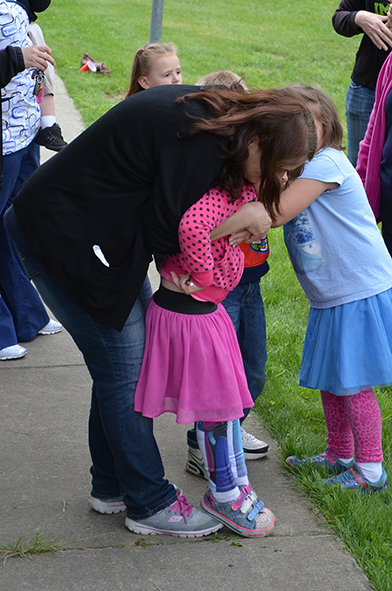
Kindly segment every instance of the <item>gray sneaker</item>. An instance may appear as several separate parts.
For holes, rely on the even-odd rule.
[[[123,501],[123,495],[118,496],[106,499],[100,499],[96,497],[90,496],[88,503],[91,508],[98,512],[102,514],[112,514],[119,513],[126,510],[127,507]]]
[[[182,495],[180,491],[176,492],[177,499],[174,503],[155,514],[145,519],[135,521],[128,517],[126,518],[125,523],[126,527],[135,533],[144,535],[149,534],[161,534],[174,535],[182,537],[201,537],[213,533],[222,527],[221,523],[195,508],[187,501],[186,497]]]

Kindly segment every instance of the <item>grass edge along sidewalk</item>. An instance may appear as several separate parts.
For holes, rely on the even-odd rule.
[[[185,83],[192,83],[200,76],[214,69],[230,69],[245,77],[248,84],[258,87],[281,86],[299,81],[321,87],[336,103],[344,124],[344,98],[360,37],[345,40],[332,30],[331,17],[339,1],[296,0],[290,6],[267,3],[250,4],[240,0],[233,2],[195,0],[191,5],[183,0],[179,0],[174,4],[167,3],[164,10],[162,40],[175,43],[178,47]],[[88,125],[123,97],[127,88],[133,55],[136,49],[148,41],[150,5],[131,0],[124,5],[123,0],[75,0],[62,0],[40,16],[39,21],[58,64],[57,70]],[[307,312],[307,303],[288,262],[287,255],[278,230],[271,232],[271,272],[262,280],[261,287],[266,306],[269,356],[267,385],[257,404],[257,408],[264,423],[282,446],[282,454],[312,455],[325,447],[325,426],[318,392],[302,389],[297,384]],[[389,491],[379,496],[345,498],[333,491],[326,492],[315,482],[314,473],[305,471],[297,477],[300,484],[345,542],[375,588],[384,591],[392,588],[392,522]],[[386,389],[377,391],[383,418],[384,468],[390,473],[391,410],[390,391]],[[106,77],[77,73],[81,57],[86,51],[113,69],[113,75]]]

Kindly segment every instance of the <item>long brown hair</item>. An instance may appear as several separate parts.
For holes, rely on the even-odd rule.
[[[130,82],[130,86],[126,96],[126,98],[143,90],[144,90],[138,81],[141,76],[147,76],[149,73],[153,63],[157,57],[166,53],[173,53],[177,54],[177,50],[174,46],[167,44],[156,42],[147,45],[137,50],[134,58]]]
[[[248,157],[248,145],[257,136],[260,153],[261,188],[259,198],[264,204],[273,220],[279,209],[279,202],[282,189],[277,173],[290,162],[303,161],[303,165],[290,172],[290,182],[299,176],[306,161],[313,157],[317,147],[317,137],[313,116],[306,103],[297,93],[288,89],[278,89],[260,90],[250,93],[212,88],[178,98],[179,102],[197,101],[203,104],[210,110],[212,117],[196,119],[190,130],[189,135],[204,131],[214,133],[226,139],[226,151],[228,157],[222,169],[218,182],[226,188],[237,199],[244,182],[244,164]]]

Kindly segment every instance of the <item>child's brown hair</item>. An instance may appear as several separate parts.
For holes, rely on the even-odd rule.
[[[317,88],[305,85],[301,83],[289,85],[289,89],[296,92],[305,100],[309,107],[322,124],[323,132],[322,145],[318,149],[323,149],[329,147],[339,150],[343,150],[342,142],[343,136],[343,130],[336,107],[331,99],[323,92]]]

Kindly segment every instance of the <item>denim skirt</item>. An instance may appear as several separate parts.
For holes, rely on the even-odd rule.
[[[310,308],[299,380],[301,386],[314,389],[324,390],[337,395],[351,395],[373,386],[386,386],[392,384],[392,288],[377,295],[331,308],[320,309]]]

